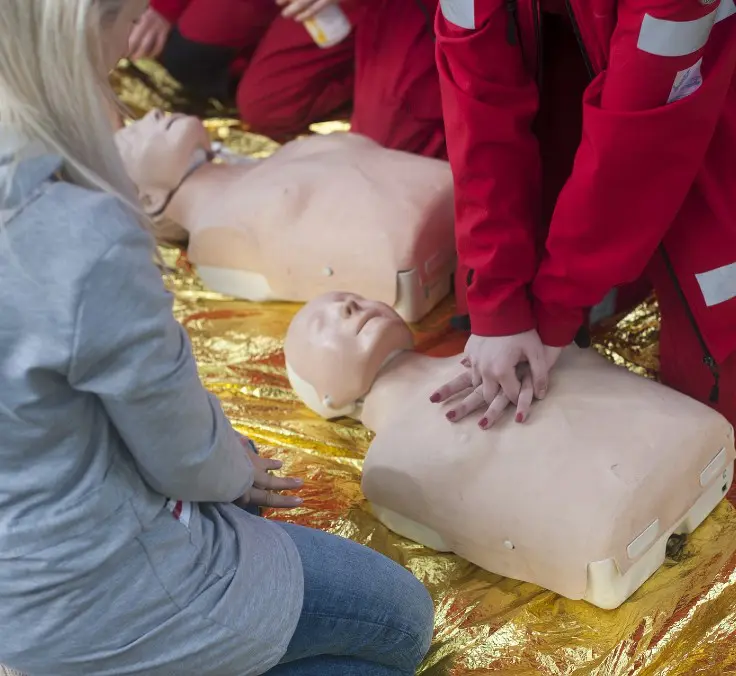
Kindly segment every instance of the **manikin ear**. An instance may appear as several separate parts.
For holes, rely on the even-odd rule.
[[[157,215],[161,215],[165,208],[169,195],[169,194],[166,190],[153,188],[140,193],[140,200],[146,214],[150,216]]]
[[[334,403],[330,395],[326,395],[321,399],[323,407],[321,410],[315,411],[324,417],[329,420],[345,417],[353,417],[359,408],[359,402],[351,402],[340,408],[335,408]]]
[[[351,417],[359,407],[356,402],[347,405],[337,410],[333,405],[332,399],[329,394],[321,397],[313,386],[298,375],[287,360],[286,365],[287,375],[293,390],[306,406],[318,415],[329,420],[342,417]]]

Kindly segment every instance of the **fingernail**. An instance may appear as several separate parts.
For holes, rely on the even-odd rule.
[[[486,429],[488,425],[489,422],[487,418],[483,418],[479,423],[479,427],[483,428],[481,429]]]
[[[541,389],[539,395],[539,399],[543,399],[545,398],[547,394],[547,390],[545,389]]]
[[[302,485],[304,484],[304,480],[302,479],[294,479],[294,483],[301,486]]]
[[[430,400],[431,403],[439,403],[440,399],[440,395],[439,393],[435,393],[431,395]]]
[[[303,504],[304,500],[300,498],[296,498],[295,501],[295,503],[299,505],[302,504]]]
[[[521,413],[517,413],[516,417],[515,419],[517,423],[523,423],[524,421],[524,415]]]
[[[456,413],[455,411],[451,411],[446,414],[447,419],[451,421],[455,419],[457,414]]]

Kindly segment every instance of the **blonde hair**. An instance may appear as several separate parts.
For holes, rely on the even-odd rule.
[[[112,114],[115,99],[102,68],[102,29],[113,23],[128,0],[0,0],[0,129],[3,135],[0,154],[12,154],[17,162],[29,154],[52,153],[63,157],[65,176],[78,185],[115,194],[131,206],[137,205],[136,194],[114,143]]]

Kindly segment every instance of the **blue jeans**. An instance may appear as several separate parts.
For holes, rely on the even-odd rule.
[[[434,608],[428,592],[414,576],[393,561],[365,547],[348,540],[316,530],[289,524],[280,524],[293,539],[301,556],[304,571],[305,593],[301,618],[286,654],[279,665],[267,673],[270,676],[412,676],[429,649],[433,632]]]

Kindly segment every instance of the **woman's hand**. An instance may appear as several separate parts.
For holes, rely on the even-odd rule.
[[[548,386],[548,367],[546,361],[544,347],[535,329],[521,334],[502,337],[483,337],[472,335],[466,345],[464,356],[472,374],[474,387],[482,387],[482,393],[486,402],[490,405],[501,390],[510,401],[516,404],[521,390],[521,383],[517,374],[517,365],[526,363],[530,365],[534,394],[539,400],[545,397]],[[441,401],[458,392],[443,390]]]
[[[500,389],[489,406],[482,393],[482,386],[473,388],[473,377],[468,365],[467,371],[449,383],[445,387],[456,389],[464,393],[464,398],[445,415],[450,422],[458,422],[478,410],[485,409],[485,414],[479,423],[479,428],[488,429],[496,423],[511,403],[510,399]],[[531,372],[527,364],[522,364],[517,369],[517,375],[521,384],[516,409],[516,423],[525,422],[528,417],[534,395]],[[438,401],[433,394],[432,402]],[[442,388],[437,392],[443,392]]]
[[[294,496],[283,496],[278,491],[297,490],[303,487],[303,480],[294,478],[282,478],[273,476],[270,472],[281,468],[283,463],[277,460],[271,460],[260,456],[251,449],[249,440],[243,438],[243,446],[254,467],[254,484],[246,493],[239,502],[245,505],[249,505],[272,508],[295,508],[302,504],[303,500]]]
[[[516,407],[516,422],[524,422],[528,417],[534,398],[542,399],[547,394],[549,370],[554,366],[561,352],[560,348],[543,347],[536,330],[514,336],[495,338],[470,337],[462,364],[469,370],[438,389],[431,397],[432,402],[441,403],[462,392],[466,395],[458,406],[447,412],[449,421],[456,422],[485,407],[486,411],[479,424],[480,428],[487,429],[497,421],[508,406],[513,403]]]
[[[337,4],[340,0],[276,0],[277,4],[283,7],[282,16],[286,18],[292,18],[299,22],[303,22],[311,18],[320,11],[333,4]]]
[[[545,345],[544,347],[545,361],[550,372],[553,369],[561,355],[564,348],[560,347],[554,347]]]
[[[143,14],[131,33],[129,40],[129,59],[134,60],[147,58],[152,59],[157,58],[163,50],[172,26],[166,19],[153,9],[149,8]]]

